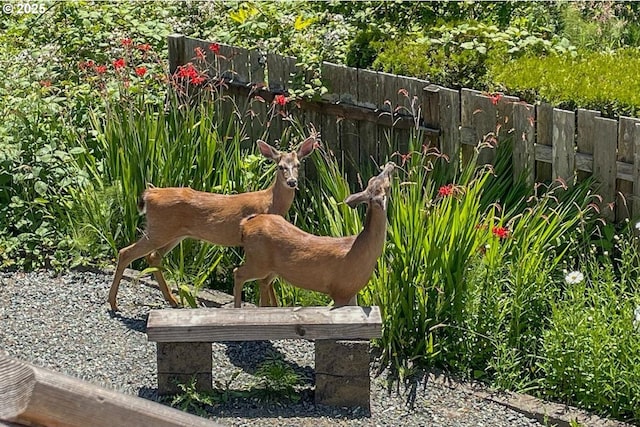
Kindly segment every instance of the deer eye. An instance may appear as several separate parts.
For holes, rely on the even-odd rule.
[[[284,171],[286,169],[284,165],[278,165],[278,168],[280,171]]]

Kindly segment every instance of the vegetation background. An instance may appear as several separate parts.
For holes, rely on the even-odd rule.
[[[533,102],[545,101],[564,108],[584,107],[602,110],[605,115],[638,115],[640,87],[640,5],[632,2],[147,2],[41,2],[36,10],[0,14],[0,115],[0,265],[2,269],[68,269],[83,265],[112,265],[117,249],[137,238],[142,221],[135,211],[136,199],[148,181],[158,185],[186,185],[203,190],[230,193],[265,188],[274,171],[242,137],[247,125],[265,126],[275,113],[291,119],[281,135],[273,136],[284,147],[298,142],[304,133],[292,105],[264,104],[264,114],[249,121],[247,112],[261,110],[253,104],[233,117],[223,112],[232,110],[212,79],[205,79],[197,70],[187,83],[204,87],[203,96],[192,98],[184,91],[185,77],[169,76],[166,69],[166,36],[174,31],[209,40],[296,56],[301,64],[318,73],[321,60],[422,77],[440,85],[509,93]],[[384,312],[384,337],[378,342],[385,363],[404,380],[414,379],[426,368],[437,367],[502,388],[528,392],[636,423],[640,422],[640,261],[638,220],[616,225],[601,222],[589,183],[567,187],[557,183],[539,183],[534,189],[510,178],[509,140],[499,142],[497,163],[492,170],[472,162],[453,177],[451,163],[419,145],[420,134],[411,135],[409,152],[392,158],[403,166],[392,187],[387,246],[369,286],[360,294],[361,304],[378,304]],[[341,235],[359,232],[363,214],[340,203],[358,184],[347,182],[331,153],[321,150],[311,158],[319,179],[304,182],[288,219],[316,234]],[[202,285],[229,291],[230,269],[242,260],[239,251],[186,240],[166,258],[166,272],[178,285],[186,302]],[[326,304],[326,298],[278,283],[278,294],[286,304]],[[293,89],[291,97],[316,96],[323,91],[320,73],[313,86]],[[216,60],[214,46],[201,60]],[[255,290],[247,289],[247,299],[255,298]]]

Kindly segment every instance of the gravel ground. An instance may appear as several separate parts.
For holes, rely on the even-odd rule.
[[[145,333],[146,317],[149,310],[166,307],[158,290],[140,283],[122,282],[118,298],[120,312],[114,316],[109,310],[106,301],[111,275],[100,272],[71,272],[58,277],[42,271],[30,273],[0,273],[0,349],[24,361],[129,394],[156,400],[155,344],[147,342]],[[246,390],[257,383],[253,373],[269,354],[281,357],[305,379],[299,403],[274,404],[233,396],[225,403],[206,407],[209,417],[225,425],[300,426],[492,426],[499,427],[542,426],[538,422],[497,404],[476,397],[453,379],[446,381],[425,381],[417,387],[413,408],[407,407],[407,392],[387,391],[384,373],[372,380],[371,413],[362,409],[333,408],[314,404],[312,395],[314,354],[313,343],[300,340],[284,340],[271,342],[213,343],[214,380],[224,384],[229,380],[231,390]]]

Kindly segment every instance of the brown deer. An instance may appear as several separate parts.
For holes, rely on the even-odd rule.
[[[245,281],[260,280],[260,305],[277,305],[277,299],[270,283],[278,276],[294,286],[327,294],[332,298],[336,306],[355,304],[357,294],[368,282],[383,248],[386,237],[386,210],[391,174],[396,166],[391,162],[386,164],[381,173],[370,179],[366,189],[345,199],[345,203],[352,208],[363,202],[368,205],[363,229],[357,236],[337,237],[316,236],[302,231],[279,216],[266,214],[253,215],[243,220],[240,224],[245,255],[245,263],[234,270],[234,307],[240,308],[242,300],[242,289]]]
[[[155,267],[154,276],[166,301],[173,307],[177,307],[178,303],[172,294],[161,272],[162,257],[185,238],[199,239],[222,246],[241,246],[240,221],[251,214],[265,213],[283,216],[287,213],[293,201],[298,182],[298,170],[301,160],[311,154],[319,140],[319,134],[312,129],[311,135],[300,144],[296,151],[282,152],[258,139],[257,144],[262,155],[277,163],[276,177],[271,185],[265,190],[231,195],[227,195],[198,191],[188,188],[150,188],[144,191],[138,206],[140,212],[146,215],[146,230],[141,238],[135,243],[120,250],[108,300],[112,310],[117,311],[116,299],[119,285],[125,268],[133,261],[145,256],[150,266]]]

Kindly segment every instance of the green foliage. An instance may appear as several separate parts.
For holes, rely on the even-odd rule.
[[[544,357],[540,359],[539,366],[543,373],[541,387],[546,397],[563,401],[569,404],[577,404],[591,411],[610,414],[616,417],[640,420],[640,345],[638,339],[640,332],[638,286],[640,263],[638,247],[638,237],[629,231],[619,237],[615,245],[620,255],[613,261],[602,261],[593,254],[583,256],[579,267],[587,279],[575,284],[567,283],[556,301],[552,302],[551,326],[543,335]],[[614,270],[618,263],[619,273]]]
[[[525,54],[540,55],[547,53],[573,51],[572,47],[567,40],[554,37],[546,28],[531,31],[521,26],[512,26],[502,29],[495,25],[480,23],[464,23],[454,25],[448,24],[432,28],[419,34],[410,34],[398,39],[377,43],[380,52],[371,67],[394,73],[415,76],[446,86],[455,87],[470,87],[487,90],[494,86],[489,71],[493,63],[501,64]]]
[[[259,385],[253,392],[260,400],[270,402],[282,400],[296,402],[300,400],[300,395],[296,388],[300,384],[301,380],[300,375],[279,356],[271,355],[256,370],[255,375],[259,380]]]
[[[530,102],[541,100],[570,109],[581,107],[601,110],[606,115],[623,114],[637,116],[640,110],[640,84],[635,77],[640,71],[640,57],[636,48],[619,50],[610,54],[584,52],[576,57],[562,55],[541,57],[528,55],[508,63],[493,71],[495,82],[503,87],[510,93],[516,94]]]

